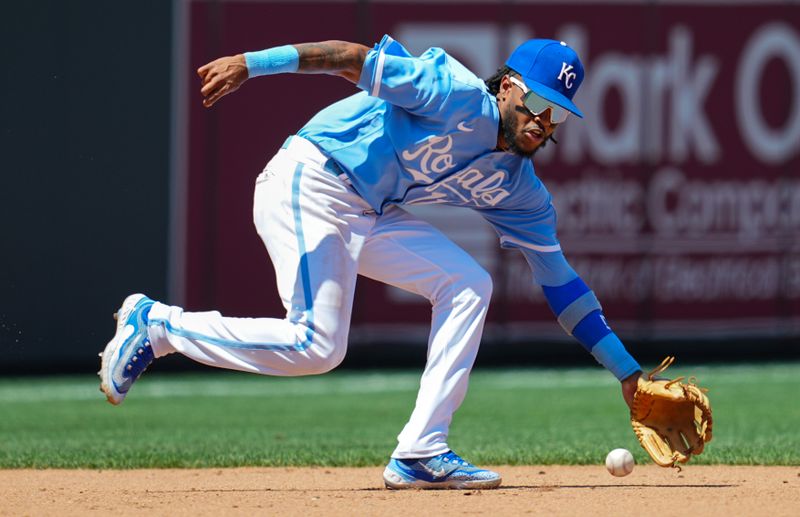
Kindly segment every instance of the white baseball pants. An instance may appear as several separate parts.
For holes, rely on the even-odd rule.
[[[327,158],[310,142],[294,136],[287,147],[280,150],[257,179],[254,203],[254,222],[275,267],[278,290],[287,313],[285,318],[229,318],[215,312],[190,313],[178,307],[156,303],[150,311],[150,336],[156,357],[178,352],[206,365],[269,375],[292,376],[319,374],[332,370],[343,360],[346,351],[354,292],[358,274],[422,295],[432,302],[432,326],[428,347],[428,356],[414,411],[399,437],[393,458],[413,458],[433,456],[448,451],[447,438],[451,418],[466,394],[468,379],[478,349],[492,289],[490,276],[473,259],[436,229],[395,205],[377,217],[369,205],[349,186],[326,167]]]

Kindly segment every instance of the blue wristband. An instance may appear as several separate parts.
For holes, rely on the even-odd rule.
[[[637,361],[629,354],[620,340],[614,333],[610,333],[603,338],[592,348],[591,353],[597,361],[614,374],[617,379],[621,381],[640,370],[641,368]]]
[[[249,77],[253,77],[283,73],[292,73],[297,71],[299,66],[299,54],[296,48],[291,45],[287,45],[254,52],[248,52],[244,53]]]

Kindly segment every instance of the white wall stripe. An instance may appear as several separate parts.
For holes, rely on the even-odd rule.
[[[172,48],[171,107],[171,131],[169,176],[169,196],[167,268],[167,294],[169,302],[176,305],[183,305],[185,301],[185,272],[187,250],[188,170],[188,129],[189,125],[187,83],[186,71],[189,65],[189,0],[172,0]]]

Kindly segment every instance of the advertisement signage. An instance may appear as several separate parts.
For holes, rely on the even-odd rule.
[[[196,68],[215,57],[290,43],[342,39],[371,45],[387,32],[416,54],[431,46],[442,47],[480,76],[489,77],[518,43],[535,36],[567,41],[582,56],[587,76],[575,99],[586,118],[571,118],[557,131],[557,142],[534,157],[535,169],[553,195],[559,218],[559,237],[569,262],[596,292],[612,325],[623,337],[647,339],[714,337],[783,337],[800,335],[800,5],[786,2],[548,2],[471,2],[463,5],[452,2],[223,2],[187,1],[180,10],[186,21],[177,72],[190,78]],[[255,79],[210,110],[202,108],[196,80],[185,80],[184,114],[177,126],[185,138],[175,182],[185,195],[174,225],[174,241],[184,243],[174,255],[174,295],[194,310],[216,309],[237,316],[282,316],[270,263],[251,222],[252,187],[257,174],[286,138],[326,104],[358,91],[352,84],[335,77],[286,75]],[[424,204],[410,209],[439,227],[475,257],[492,274],[496,286],[487,328],[487,340],[564,338],[519,252],[501,249],[493,230],[473,211]],[[353,319],[353,340],[415,339],[427,332],[431,306],[427,300],[366,280],[360,283]]]

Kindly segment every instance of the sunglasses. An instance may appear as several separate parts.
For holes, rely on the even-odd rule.
[[[551,111],[550,117],[551,123],[559,124],[565,121],[570,112],[564,108],[560,107],[541,97],[528,88],[523,82],[513,77],[509,76],[509,80],[523,91],[523,104],[530,113],[535,116],[540,116],[548,107]]]

